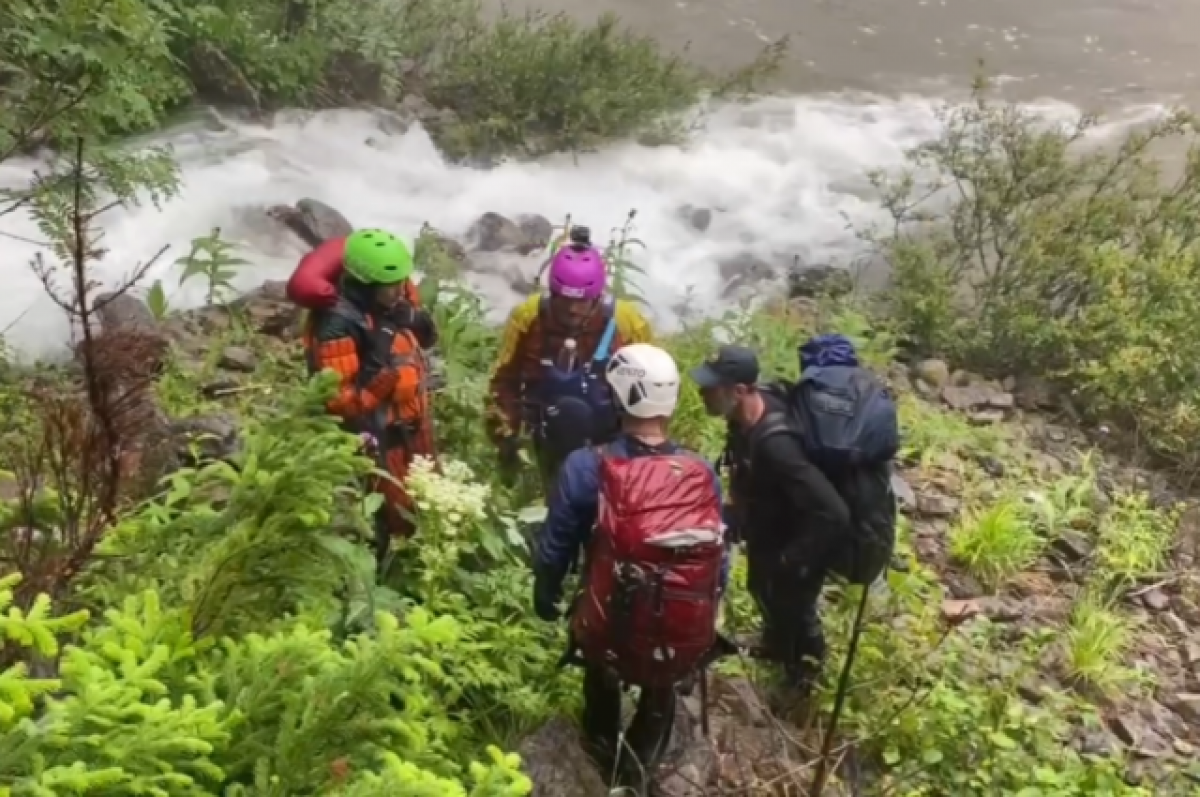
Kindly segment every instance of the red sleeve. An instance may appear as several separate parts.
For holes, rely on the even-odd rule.
[[[343,267],[342,263],[345,249],[345,238],[334,238],[326,241],[303,257],[287,284],[287,294],[289,299],[302,307],[309,309],[326,309],[333,306],[338,297],[337,286]]]

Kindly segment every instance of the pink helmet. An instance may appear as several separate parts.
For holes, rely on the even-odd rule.
[[[550,266],[548,279],[551,294],[573,299],[593,300],[602,297],[606,289],[607,270],[602,255],[596,248],[584,243],[574,242],[564,247],[557,252]]]

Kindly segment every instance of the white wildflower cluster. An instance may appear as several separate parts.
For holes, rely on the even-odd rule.
[[[475,482],[475,477],[469,466],[457,460],[444,460],[441,465],[441,472],[437,472],[437,464],[433,459],[419,456],[412,463],[405,483],[420,511],[439,513],[451,525],[459,523],[466,519],[485,519],[485,510],[490,494],[490,487]]]

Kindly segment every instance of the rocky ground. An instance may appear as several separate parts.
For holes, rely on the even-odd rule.
[[[909,523],[906,546],[919,563],[936,571],[944,588],[943,619],[954,634],[981,620],[1008,626],[1015,637],[1037,629],[1063,629],[1096,567],[1098,510],[1121,494],[1139,490],[1149,496],[1149,508],[1167,511],[1182,499],[1163,476],[1095,453],[1095,442],[1074,423],[1069,401],[1038,379],[1012,379],[999,383],[958,371],[940,360],[893,365],[887,375],[902,400],[907,443],[894,486]],[[143,444],[134,459],[164,445],[169,454],[156,460],[159,470],[191,459],[227,457],[237,444],[237,404],[269,393],[283,371],[300,369],[295,336],[300,315],[286,299],[282,283],[268,283],[231,304],[185,311],[157,323],[137,299],[115,301],[104,315],[106,335],[133,328],[160,341],[152,368],[174,373],[141,395],[147,405]],[[1104,728],[1080,729],[1072,744],[1097,755],[1125,748],[1133,753],[1132,777],[1187,764],[1200,744],[1200,584],[1195,565],[1200,552],[1200,508],[1185,503],[1168,567],[1121,589],[1121,608],[1139,630],[1122,666],[1136,668],[1149,686],[1116,693],[1090,693],[1061,659],[1050,656],[1022,697],[1035,703],[1044,689],[1081,692],[1102,709]],[[669,797],[746,793],[793,794],[806,775],[817,737],[772,715],[762,689],[748,677],[714,674],[710,684],[709,734],[702,734],[698,693],[681,701],[674,752],[660,774],[660,793]],[[1025,489],[1031,502],[1041,493],[1078,489],[1079,516],[1071,516],[1034,563],[989,588],[954,556],[951,543],[958,525],[1015,488]],[[608,789],[586,762],[573,727],[557,719],[526,740],[520,749],[542,796],[601,797]],[[459,242],[442,238],[443,247],[462,269],[478,268],[479,256],[504,250],[528,255],[542,250],[553,231],[548,220],[533,216],[514,219],[487,213]],[[272,208],[271,215],[311,244],[350,229],[343,216],[307,199],[292,207]],[[829,285],[819,269],[792,272],[793,296]],[[530,275],[512,275],[514,287],[531,288]],[[186,393],[186,400],[172,401],[172,391]],[[193,409],[172,419],[184,404]]]
[[[998,430],[1009,444],[1003,451],[942,451],[935,457],[911,457],[896,480],[899,498],[912,523],[912,546],[919,560],[937,570],[947,591],[942,611],[948,622],[981,615],[1022,632],[1037,627],[1062,628],[1094,570],[1097,545],[1094,513],[1086,510],[1072,518],[1035,563],[1014,576],[999,590],[987,590],[948,553],[947,539],[965,507],[964,493],[974,493],[976,501],[1000,491],[1010,469],[1022,468],[1032,475],[1031,482],[1052,490],[1057,485],[1085,485],[1090,477],[1099,504],[1136,491],[1148,495],[1148,507],[1164,512],[1182,508],[1168,566],[1121,590],[1122,611],[1139,631],[1125,665],[1140,669],[1154,686],[1147,690],[1131,690],[1123,696],[1095,696],[1103,709],[1107,728],[1081,734],[1076,743],[1095,752],[1126,746],[1135,754],[1135,771],[1191,761],[1200,742],[1200,584],[1195,567],[1200,548],[1200,508],[1177,492],[1163,474],[1128,465],[1116,456],[1097,456],[1094,441],[1075,424],[1069,402],[1038,380],[1007,380],[1002,385],[952,370],[942,361],[925,361],[910,369],[895,367],[891,375],[898,388],[919,397],[930,411],[955,413],[977,428]],[[1048,660],[1042,671],[1043,685],[1066,691],[1077,688],[1062,661]],[[1134,534],[1133,527],[1116,531]]]

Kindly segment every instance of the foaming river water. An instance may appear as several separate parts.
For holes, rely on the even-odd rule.
[[[191,122],[146,141],[171,145],[182,166],[183,193],[159,211],[150,206],[111,212],[103,222],[107,256],[96,267],[97,278],[110,283],[166,244],[171,248],[148,276],[163,279],[175,307],[200,302],[203,285],[178,286],[178,259],[191,239],[219,226],[252,264],[239,276],[242,287],[286,276],[303,250],[301,243],[262,213],[267,206],[312,197],[336,207],[356,226],[383,226],[411,238],[425,221],[450,234],[460,234],[483,212],[540,213],[558,224],[568,212],[603,240],[636,207],[638,236],[648,247],[636,255],[648,275],[641,286],[661,327],[675,323],[674,309],[689,294],[692,308],[710,312],[721,306],[716,261],[746,255],[777,262],[798,254],[804,262],[848,265],[860,250],[852,228],[886,220],[864,177],[870,169],[901,169],[907,149],[939,135],[939,109],[949,96],[960,97],[975,58],[988,57],[1008,96],[1034,105],[1051,119],[1072,119],[1081,107],[1106,109],[1113,129],[1150,117],[1200,87],[1182,31],[1200,25],[1200,2],[1177,0],[1063,0],[1052,9],[1031,0],[855,0],[796,3],[791,0],[602,0],[598,3],[552,0],[558,10],[581,15],[610,9],[674,47],[690,39],[694,56],[715,67],[748,57],[765,41],[788,32],[796,38],[782,77],[787,95],[712,111],[687,145],[662,149],[621,143],[598,153],[481,170],[446,164],[421,128],[389,136],[370,112],[346,111],[280,115],[268,125]],[[14,213],[0,219],[0,258],[6,281],[0,296],[0,330],[23,354],[35,356],[60,348],[69,333],[64,318],[44,296],[28,265],[41,237],[29,217]],[[472,280],[498,316],[518,300],[504,280],[477,274]],[[714,209],[713,222],[703,234],[692,229],[677,212],[683,204]],[[0,185],[21,184],[37,164],[11,161],[0,166]]]

